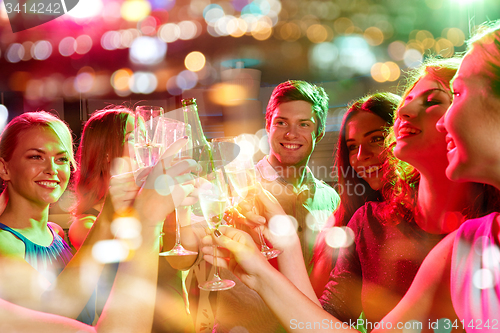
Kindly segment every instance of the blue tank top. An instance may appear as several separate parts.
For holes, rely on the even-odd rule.
[[[52,283],[58,275],[69,262],[72,259],[73,255],[69,246],[59,235],[55,233],[49,225],[47,225],[53,237],[52,243],[48,246],[41,246],[32,242],[21,234],[13,229],[1,223],[0,224],[0,229],[4,230],[11,233],[22,241],[25,245],[25,260],[35,269]],[[89,301],[77,319],[77,320],[92,326],[95,315],[95,291]]]

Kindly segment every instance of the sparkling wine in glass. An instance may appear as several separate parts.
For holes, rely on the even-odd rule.
[[[223,161],[219,160],[208,161],[200,162],[204,171],[206,170],[206,175],[200,181],[198,192],[200,205],[205,219],[210,229],[217,229],[222,223],[224,214],[228,200],[227,193],[227,187],[222,170]],[[235,285],[235,281],[220,278],[219,269],[217,266],[217,247],[214,245],[214,263],[215,271],[212,279],[203,283],[199,284],[199,288],[208,291],[218,291],[230,289]]]
[[[191,138],[191,127],[189,124],[165,117],[161,117],[158,122],[157,128],[153,142],[164,148],[162,154],[171,144],[184,137]],[[185,249],[181,244],[180,227],[180,217],[179,212],[182,210],[189,210],[188,207],[175,208],[176,224],[176,238],[174,246],[171,250],[158,253],[161,256],[177,256],[196,255],[199,253]],[[192,142],[190,139],[187,144],[173,157],[172,162],[174,163],[183,159],[192,158]]]
[[[220,156],[225,161],[224,170],[226,176],[228,180],[233,197],[232,204],[237,205],[240,201],[245,200],[251,205],[253,210],[256,210],[255,197],[256,171],[252,159],[252,154],[243,148],[248,144],[243,137],[226,137],[224,138],[217,138],[212,140],[214,155]],[[261,245],[261,253],[268,259],[274,258],[281,254],[280,250],[272,248],[268,246],[262,233],[262,229],[258,227],[258,232]]]

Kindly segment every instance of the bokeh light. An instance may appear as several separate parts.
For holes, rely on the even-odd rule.
[[[67,57],[73,55],[76,51],[76,42],[75,38],[71,37],[65,37],[60,41],[58,49],[59,49],[59,53],[63,56]]]
[[[79,54],[84,54],[88,53],[91,49],[93,45],[92,38],[88,35],[81,35],[76,38],[75,43],[76,41],[76,47],[75,52]]]
[[[174,23],[168,23],[166,24],[161,26],[159,30],[158,31],[158,37],[162,40],[167,43],[171,43],[174,42],[179,39],[181,32],[181,31],[178,25]]]
[[[23,59],[25,51],[25,50],[22,44],[18,43],[12,43],[7,49],[5,55],[5,57],[8,62],[15,63],[19,62]]]
[[[79,1],[75,7],[66,14],[70,16],[79,19],[88,18],[93,17],[98,15],[102,12],[103,8],[103,4],[101,0],[86,0],[84,1]]]
[[[51,56],[52,52],[52,45],[49,41],[43,40],[39,41],[37,41],[33,46],[32,51],[32,55],[34,59],[39,60],[45,60]]]
[[[9,113],[7,108],[5,105],[1,104],[0,105],[0,131],[2,131],[7,123]]]
[[[327,245],[333,248],[340,248],[349,247],[354,241],[354,233],[351,228],[347,227],[331,227],[326,233],[325,237],[325,241]]]
[[[121,14],[124,20],[133,22],[137,22],[147,17],[151,12],[151,6],[149,2],[145,0],[127,0],[122,3],[121,9]]]
[[[395,61],[400,61],[404,60],[405,50],[406,52],[406,46],[404,42],[400,41],[395,41],[391,43],[390,43],[388,47],[388,53],[391,58]]]
[[[131,70],[127,68],[123,69],[120,69],[114,72],[111,77],[111,83],[112,87],[116,90],[128,90],[129,88],[129,83],[130,79],[133,74]]]
[[[374,27],[370,27],[365,30],[365,31],[363,35],[369,45],[373,46],[377,46],[383,43],[384,39],[384,35],[380,28]]]
[[[130,78],[129,85],[132,92],[136,93],[145,94],[149,94],[156,90],[158,84],[158,80],[154,74],[150,72],[135,72]]]
[[[132,62],[138,64],[151,65],[160,63],[164,58],[166,54],[167,48],[167,44],[159,39],[155,37],[150,37],[144,36],[135,39],[130,47],[130,58]]]
[[[188,90],[194,88],[196,85],[198,81],[198,76],[193,72],[188,70],[184,70],[178,74],[176,79],[176,83],[178,87],[184,90]]]
[[[189,70],[193,72],[197,72],[201,70],[205,65],[206,60],[204,54],[198,51],[194,51],[189,53],[186,57],[184,61],[185,67]]]
[[[178,24],[180,31],[179,39],[184,40],[189,40],[195,38],[198,34],[198,28],[197,24],[192,21],[183,21],[178,23]]]
[[[279,237],[283,237],[290,236],[296,233],[298,228],[298,224],[296,219],[292,216],[276,215],[270,218],[268,223],[269,227],[269,231],[274,235]]]
[[[413,68],[417,67],[421,64],[423,60],[423,56],[421,52],[417,50],[413,49],[407,49],[405,52],[404,57],[404,61],[405,65],[411,68]]]
[[[92,250],[92,254],[94,258],[98,261],[102,263],[108,263],[119,262],[125,260],[128,256],[130,251],[125,242],[117,239],[112,240],[107,240],[99,241],[93,245]]]

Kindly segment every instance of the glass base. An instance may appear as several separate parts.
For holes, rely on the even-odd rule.
[[[283,252],[280,250],[268,248],[263,248],[261,251],[261,252],[266,258],[268,260],[275,258],[281,254]]]
[[[181,256],[196,255],[199,253],[187,250],[181,245],[180,244],[176,244],[171,250],[164,252],[160,252],[159,255],[162,256]]]
[[[199,289],[201,289],[207,291],[221,291],[230,289],[234,287],[235,286],[235,282],[231,280],[223,280],[219,278],[215,277],[214,276],[214,280],[208,281],[202,284],[198,285]]]

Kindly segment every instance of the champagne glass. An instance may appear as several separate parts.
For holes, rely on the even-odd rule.
[[[158,122],[164,112],[162,107],[154,106],[137,106],[135,110],[135,121],[134,132],[135,142],[134,144],[135,160],[137,164],[137,169],[153,166],[158,162],[162,147],[160,143],[156,143],[153,141],[156,131]]]
[[[204,216],[210,229],[217,229],[222,223],[224,214],[228,200],[227,195],[227,187],[222,170],[223,161],[219,160],[213,160],[211,161],[204,161],[200,162],[206,175],[200,180],[200,184],[198,189],[200,205]],[[217,246],[214,246],[214,263],[215,271],[212,279],[198,285],[200,289],[210,291],[218,291],[230,289],[235,285],[235,281],[220,278],[219,271],[219,267],[217,267]]]
[[[161,153],[167,149],[172,144],[178,140],[186,136],[191,139],[191,125],[179,121],[165,117],[161,117],[158,122],[157,128],[153,142],[164,148]],[[191,251],[184,248],[181,244],[179,210],[188,210],[188,208],[185,207],[181,208],[175,208],[176,232],[176,238],[174,246],[171,250],[158,253],[161,256],[177,256],[196,255],[198,252]],[[190,139],[187,144],[173,157],[172,162],[180,161],[181,159],[192,158],[192,142]]]
[[[212,140],[214,156],[220,156],[224,163],[224,170],[230,185],[230,189],[235,193],[232,204],[235,205],[240,201],[245,200],[250,204],[255,214],[256,212],[255,196],[256,172],[251,155],[244,148],[246,144],[244,137],[226,137],[224,138],[217,138]],[[261,253],[268,259],[276,258],[282,251],[268,247],[262,232],[262,229],[258,227],[258,232],[261,245]]]

